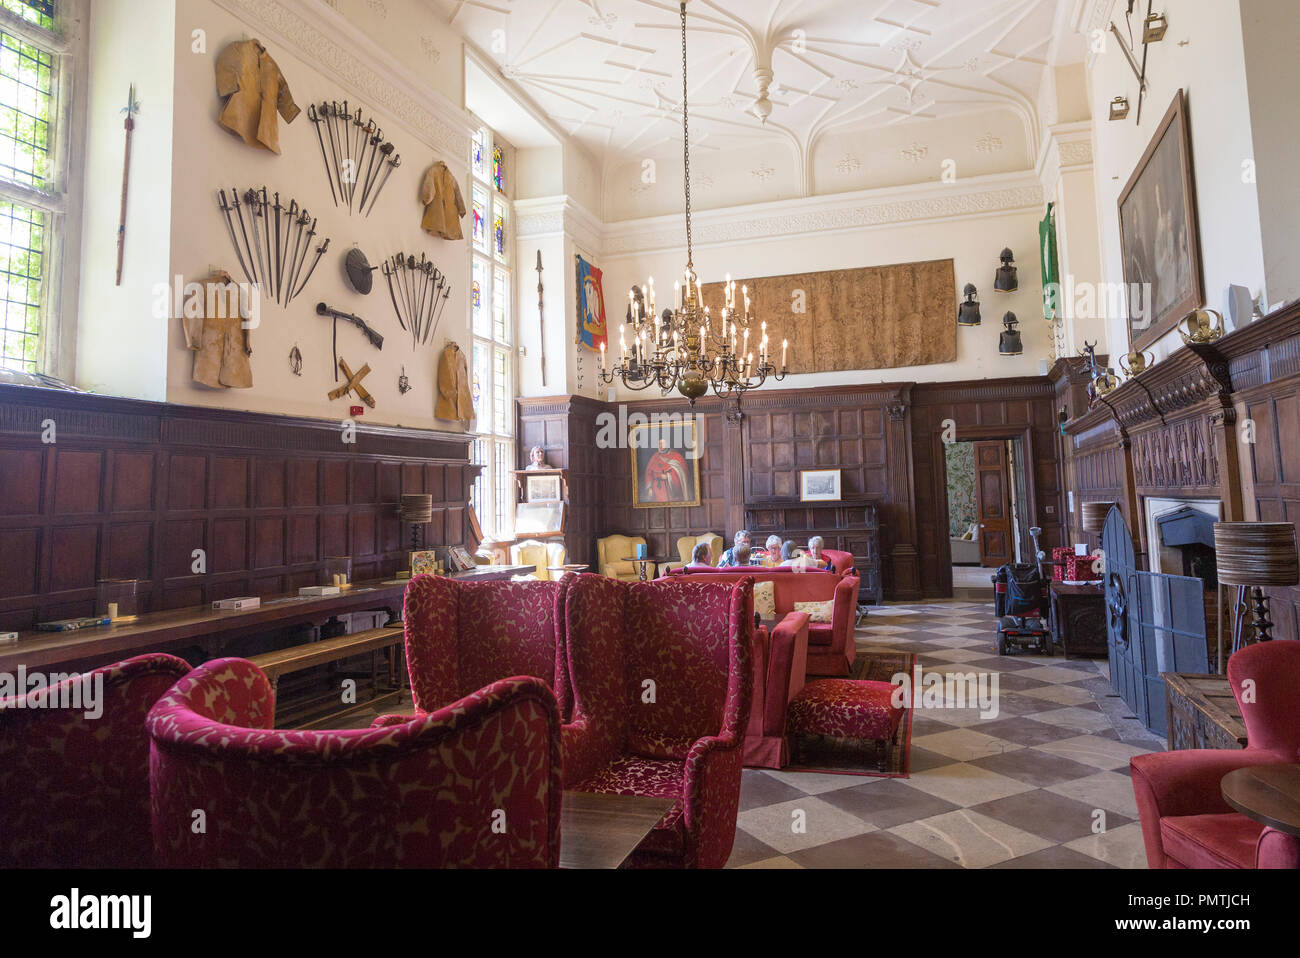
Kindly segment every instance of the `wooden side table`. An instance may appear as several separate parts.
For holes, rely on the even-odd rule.
[[[665,557],[629,557],[624,561],[629,561],[637,564],[639,578],[641,582],[649,582],[648,569],[648,565],[654,564],[657,573],[658,565],[671,561]]]
[[[1237,769],[1225,776],[1221,782],[1221,792],[1226,802],[1239,812],[1266,826],[1300,838],[1300,764],[1259,766]]]
[[[1104,588],[1096,585],[1068,585],[1054,579],[1050,584],[1051,604],[1050,625],[1054,643],[1060,645],[1067,659],[1072,656],[1107,656],[1108,652]]]

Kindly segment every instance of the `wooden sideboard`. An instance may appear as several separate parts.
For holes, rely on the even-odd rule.
[[[875,501],[844,501],[828,503],[811,503],[778,500],[748,503],[745,509],[745,527],[750,530],[755,542],[762,542],[768,535],[775,534],[784,539],[792,539],[802,546],[813,536],[822,536],[827,549],[852,553],[861,582],[860,597],[879,604],[883,601],[879,509]]]
[[[1246,747],[1247,739],[1245,725],[1226,676],[1189,674],[1162,673],[1167,689],[1167,725],[1168,747],[1169,751],[1195,749],[1240,749]]]

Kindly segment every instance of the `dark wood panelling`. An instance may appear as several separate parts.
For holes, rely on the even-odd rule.
[[[97,579],[140,578],[144,610],[181,608],[233,596],[283,591],[314,583],[325,555],[353,555],[356,578],[388,576],[405,567],[409,536],[396,517],[395,505],[401,492],[434,492],[436,517],[428,538],[431,546],[466,542],[465,505],[476,468],[468,463],[468,436],[385,427],[360,427],[355,445],[340,444],[337,423],[146,403],[0,385],[0,631],[30,629],[39,621],[92,613]],[[42,443],[45,420],[55,421],[57,442]],[[195,573],[195,551],[200,549],[207,568]]]

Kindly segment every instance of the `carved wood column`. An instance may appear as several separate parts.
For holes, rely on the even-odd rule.
[[[911,386],[903,386],[890,400],[886,407],[889,420],[888,431],[889,453],[889,514],[891,547],[889,557],[890,578],[892,585],[892,599],[910,601],[922,599],[917,533],[912,444],[911,401]]]

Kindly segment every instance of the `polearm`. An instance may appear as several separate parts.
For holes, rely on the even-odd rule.
[[[125,126],[125,148],[120,220],[118,234],[116,277],[116,286],[121,287],[123,276],[126,230],[133,134],[135,127],[134,115],[140,110],[135,98],[135,86],[131,84],[129,94],[128,104],[124,111],[126,115]]]
[[[537,270],[539,281],[538,289],[539,303],[539,316],[540,358],[542,386],[547,386],[546,368],[545,335],[544,328],[544,295],[543,274],[542,253],[540,248],[537,252]]]

